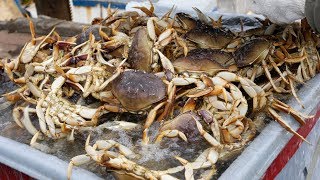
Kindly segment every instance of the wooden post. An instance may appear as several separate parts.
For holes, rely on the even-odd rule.
[[[69,0],[35,0],[35,2],[38,16],[39,15],[45,15],[51,17],[57,18],[59,19],[71,21],[72,19],[70,9]]]

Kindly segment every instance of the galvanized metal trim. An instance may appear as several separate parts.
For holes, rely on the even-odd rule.
[[[67,179],[67,169],[68,165],[69,164],[54,156],[46,154],[34,149],[27,145],[19,143],[10,139],[0,136],[0,162],[17,170],[37,179],[47,180],[52,179]],[[94,174],[86,170],[74,166],[72,177],[72,179],[83,180],[87,180],[102,179]]]
[[[265,127],[258,137],[257,136],[244,151],[229,167],[220,177],[219,179],[224,180],[233,179],[235,178],[239,180],[253,179],[260,179],[263,175],[267,169],[283,148],[288,142],[292,136],[292,134],[288,132],[277,123],[272,121],[267,127]],[[294,98],[287,103],[295,109],[306,114],[310,114],[313,110],[314,111],[320,101],[320,95],[319,97],[320,89],[320,75],[318,75],[309,81],[300,89],[298,94],[305,105],[305,109],[301,108]],[[281,114],[289,125],[295,130],[299,129],[299,124],[292,118],[288,115],[281,113]]]

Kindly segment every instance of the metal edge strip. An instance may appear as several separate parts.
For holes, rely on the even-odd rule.
[[[32,148],[26,144],[22,144],[7,138],[0,136],[0,162],[32,177],[38,179],[46,180],[47,179],[67,179],[67,171],[68,163],[52,155],[49,155]],[[102,179],[94,174],[86,170],[76,167],[74,167],[72,175],[72,179],[82,180],[93,179]]]

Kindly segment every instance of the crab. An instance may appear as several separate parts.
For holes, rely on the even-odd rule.
[[[318,53],[314,49],[315,45],[313,39],[308,39],[308,42],[303,40],[308,37],[308,35],[304,36],[298,28],[297,33],[296,34],[292,28],[288,33],[288,40],[286,41],[281,40],[277,42],[270,43],[269,40],[262,38],[255,38],[246,42],[235,51],[235,59],[237,66],[241,68],[240,74],[246,76],[254,81],[257,78],[263,75],[270,81],[262,88],[267,91],[271,89],[278,93],[289,93],[291,92],[299,104],[303,107],[303,105],[297,95],[295,89],[295,83],[302,83],[306,80],[315,75],[316,70],[319,59]],[[275,82],[272,76],[272,71],[276,73],[279,77]],[[298,48],[298,51],[291,54],[287,52],[294,49]],[[293,41],[292,33],[296,36],[295,43],[291,42]],[[285,30],[283,33],[287,34]],[[308,59],[312,59],[312,61]]]
[[[184,57],[181,57],[177,59],[172,63],[177,73],[182,73],[186,72],[190,74],[197,73],[205,73],[209,75],[213,75],[220,71],[225,70],[233,70],[235,62],[234,61],[233,57],[230,53],[221,51],[220,50],[204,49],[195,49],[190,51],[189,51],[188,55]]]
[[[72,104],[72,103],[62,97],[61,96],[61,88],[64,83],[66,79],[61,76],[55,79],[51,86],[49,94],[46,94],[40,90],[37,86],[31,83],[28,84],[30,90],[35,97],[39,98],[37,101],[35,111],[39,120],[40,129],[42,134],[53,139],[65,137],[69,134],[69,130],[72,130],[71,139],[73,139],[73,129],[76,129],[81,126],[85,126],[89,124],[86,119],[91,119],[97,110],[97,109]],[[24,125],[29,132],[33,135],[37,134],[34,127],[30,122],[28,126]],[[19,126],[20,119],[18,113],[21,107],[12,113],[14,113],[15,120]],[[24,120],[29,116],[28,111],[28,105],[24,110]]]
[[[257,109],[265,109],[264,111],[271,115],[277,122],[287,130],[300,138],[305,141],[308,142],[308,141],[304,139],[301,135],[296,132],[286,123],[276,111],[276,110],[288,113],[296,120],[301,124],[303,125],[305,123],[304,120],[305,119],[313,117],[314,116],[307,116],[300,113],[291,108],[290,106],[273,97],[272,93],[270,94],[265,93],[263,89],[250,80],[242,77],[230,72],[221,72],[216,75],[216,77],[223,78],[218,81],[223,80],[229,81],[227,82],[239,81],[242,87],[245,91],[253,100],[253,111],[257,111]],[[214,77],[212,79],[214,83],[215,82]]]
[[[191,30],[187,33],[186,34],[186,39],[195,43],[198,47],[203,48],[221,49],[226,48],[231,43],[234,38],[234,34],[232,32],[218,28],[213,28],[209,26],[205,25],[201,26],[199,26]]]
[[[179,37],[177,35],[173,28],[168,28],[165,30],[157,37],[156,34],[154,22],[159,22],[159,19],[153,17],[148,20],[147,27],[140,27],[136,32],[133,39],[129,52],[128,58],[128,62],[131,66],[133,68],[138,70],[142,70],[148,72],[156,72],[160,71],[160,67],[158,61],[160,60],[161,64],[164,69],[168,69],[173,72],[173,68],[171,68],[171,63],[169,59],[160,51],[162,49],[175,39],[178,45],[184,48],[183,52],[186,54],[188,50],[186,45],[184,41]]]
[[[96,119],[101,116],[101,115],[110,111],[115,112],[128,112],[132,113],[145,114],[149,111],[145,124],[143,138],[146,143],[148,142],[148,138],[147,133],[148,129],[154,120],[158,110],[164,106],[167,102],[161,101],[171,92],[167,92],[166,86],[164,82],[158,77],[152,74],[141,71],[135,70],[126,70],[118,76],[112,83],[112,88],[111,90],[114,97],[121,104],[117,105],[109,104],[105,104],[99,108],[94,117]]]
[[[121,178],[150,179],[177,179],[170,175],[181,171],[185,170],[185,178],[188,180],[193,178],[193,170],[207,168],[211,167],[217,162],[219,154],[214,148],[209,148],[202,153],[194,162],[190,162],[180,157],[176,156],[175,158],[182,163],[182,165],[164,170],[160,171],[147,169],[147,168],[138,164],[131,160],[137,156],[133,151],[121,144],[115,141],[111,140],[98,140],[92,147],[90,144],[90,134],[86,141],[85,148],[86,154],[76,156],[72,158],[69,164],[68,169],[68,179],[70,179],[72,174],[72,169],[74,165],[78,166],[89,162],[93,160],[102,166],[104,166],[111,170],[116,177]],[[114,147],[119,151],[117,152],[110,150]]]
[[[42,53],[39,51],[44,44],[46,44],[46,42],[53,33],[54,32],[54,28],[51,30],[47,36],[43,37],[36,38],[35,36],[35,32],[33,23],[29,18],[29,22],[31,34],[32,38],[31,41],[25,44],[18,57],[11,61],[6,60],[8,59],[3,60],[3,66],[6,73],[10,79],[11,80],[17,83],[25,83],[25,79],[21,75],[18,70],[24,69],[26,64],[33,62],[33,61],[37,56],[41,56]],[[38,40],[42,41],[37,44]],[[19,77],[15,78],[14,74]]]

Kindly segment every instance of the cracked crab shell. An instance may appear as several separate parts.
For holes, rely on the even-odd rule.
[[[141,71],[135,70],[127,71],[123,72],[120,76],[115,79],[112,84],[112,92],[120,102],[124,108],[130,111],[135,111],[142,110],[159,101],[163,99],[166,95],[166,87],[162,80],[156,76],[152,74]]]

